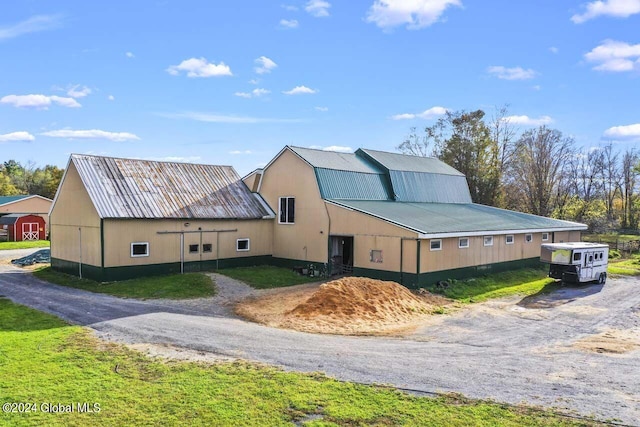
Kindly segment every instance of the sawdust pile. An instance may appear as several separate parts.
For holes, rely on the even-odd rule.
[[[445,298],[427,293],[415,295],[406,288],[394,282],[380,281],[367,278],[349,277],[318,285],[289,290],[285,289],[240,303],[236,308],[236,313],[251,320],[271,326],[287,328],[316,333],[363,335],[384,335],[408,332],[420,325],[420,321],[431,315],[434,310],[451,302]]]
[[[616,330],[612,329],[602,333],[585,337],[575,342],[573,346],[582,350],[600,353],[621,354],[637,350],[640,350],[640,330]]]

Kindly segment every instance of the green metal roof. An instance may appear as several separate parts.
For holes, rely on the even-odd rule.
[[[0,196],[0,205],[2,205],[10,203],[24,199],[29,197],[33,197],[30,195],[17,195],[15,196]]]
[[[386,201],[331,200],[331,202],[380,218],[387,221],[413,230],[424,235],[467,235],[496,232],[503,233],[537,231],[584,230],[588,227],[583,224],[549,218],[470,203],[414,203]]]
[[[358,149],[355,154],[363,154],[372,159],[383,167],[388,170],[393,170],[409,172],[417,172],[449,175],[464,176],[462,173],[438,159],[431,157],[425,157],[386,152],[367,149]]]
[[[347,171],[319,168],[315,168],[316,175],[321,195],[323,199],[330,199],[334,198],[362,200],[391,200],[391,195],[387,177],[383,174],[366,173]]]
[[[355,172],[370,173],[379,174],[385,172],[373,164],[357,156],[353,153],[344,153],[297,147],[288,147],[315,168],[319,168],[339,170]]]
[[[457,176],[433,173],[427,173],[399,171],[392,170],[389,173],[396,201],[403,202],[444,203],[471,203],[472,201],[465,176]]]

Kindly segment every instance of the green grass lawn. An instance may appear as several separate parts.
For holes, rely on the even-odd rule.
[[[257,289],[264,289],[291,286],[305,283],[316,282],[321,278],[313,278],[300,275],[290,269],[271,266],[257,266],[253,267],[246,267],[225,269],[218,272],[234,279],[240,280]]]
[[[584,234],[581,236],[583,241],[589,242],[600,243],[606,243],[627,242],[635,240],[640,240],[640,235],[628,234],[604,233],[599,234]]]
[[[526,295],[530,295],[542,292],[550,292],[559,288],[554,279],[547,277],[549,271],[545,268],[529,268],[490,274],[485,276],[463,280],[452,280],[449,287],[441,292],[444,296],[464,303],[479,302],[494,298],[503,297],[516,294]]]
[[[236,425],[259,426],[290,426],[309,415],[316,414],[321,418],[303,424],[307,426],[398,426],[596,426],[596,422],[577,421],[535,409],[471,400],[453,396],[436,398],[415,397],[386,388],[358,385],[334,380],[319,374],[298,374],[240,362],[210,365],[152,359],[123,346],[99,341],[85,328],[68,325],[55,317],[17,305],[0,298],[0,401],[35,404],[36,410],[26,413],[0,413],[0,425],[13,426],[141,426],[158,425],[229,426]],[[74,413],[45,413],[41,403],[69,405],[77,402],[99,405],[99,413]]]
[[[160,298],[177,299],[208,297],[215,295],[216,291],[215,285],[210,277],[202,273],[190,273],[148,277],[116,282],[101,283],[55,271],[48,266],[33,272],[36,277],[52,283],[99,293],[103,293],[125,298],[154,299]]]
[[[50,242],[46,240],[38,240],[36,241],[29,241],[7,242],[0,242],[0,250],[26,249],[37,248],[46,248],[50,247]]]
[[[614,262],[610,262],[608,266],[608,270],[609,274],[614,274],[635,276],[640,275],[640,255],[634,255],[632,258]]]

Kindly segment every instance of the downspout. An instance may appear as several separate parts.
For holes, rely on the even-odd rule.
[[[417,286],[420,287],[420,271],[421,251],[421,241],[418,239],[416,239],[417,245],[417,255],[416,266],[417,282]]]
[[[326,277],[330,277],[332,272],[331,251],[331,238],[330,240],[331,232],[331,218],[328,209],[326,201],[325,200],[324,204],[327,215],[328,222],[327,243],[327,260]],[[354,247],[355,245],[355,235],[354,237]],[[355,258],[353,262],[355,265]],[[354,253],[354,259],[355,257],[355,251]]]
[[[400,240],[400,284],[403,285],[404,285],[403,274],[403,244],[404,240],[402,237]]]
[[[104,242],[104,220],[102,217],[100,220],[100,239],[101,261],[101,280],[104,280],[104,269],[105,263]]]
[[[78,228],[79,234],[79,267],[78,265],[79,271],[79,278],[82,279],[82,236],[81,227]]]
[[[184,274],[184,233],[180,233],[180,273],[183,274]]]

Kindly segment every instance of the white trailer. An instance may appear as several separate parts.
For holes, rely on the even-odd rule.
[[[541,244],[541,261],[550,264],[549,271],[549,277],[562,280],[562,282],[580,283],[596,281],[601,284],[606,283],[608,260],[608,255],[609,247],[605,244],[582,242],[569,242],[563,243]]]

